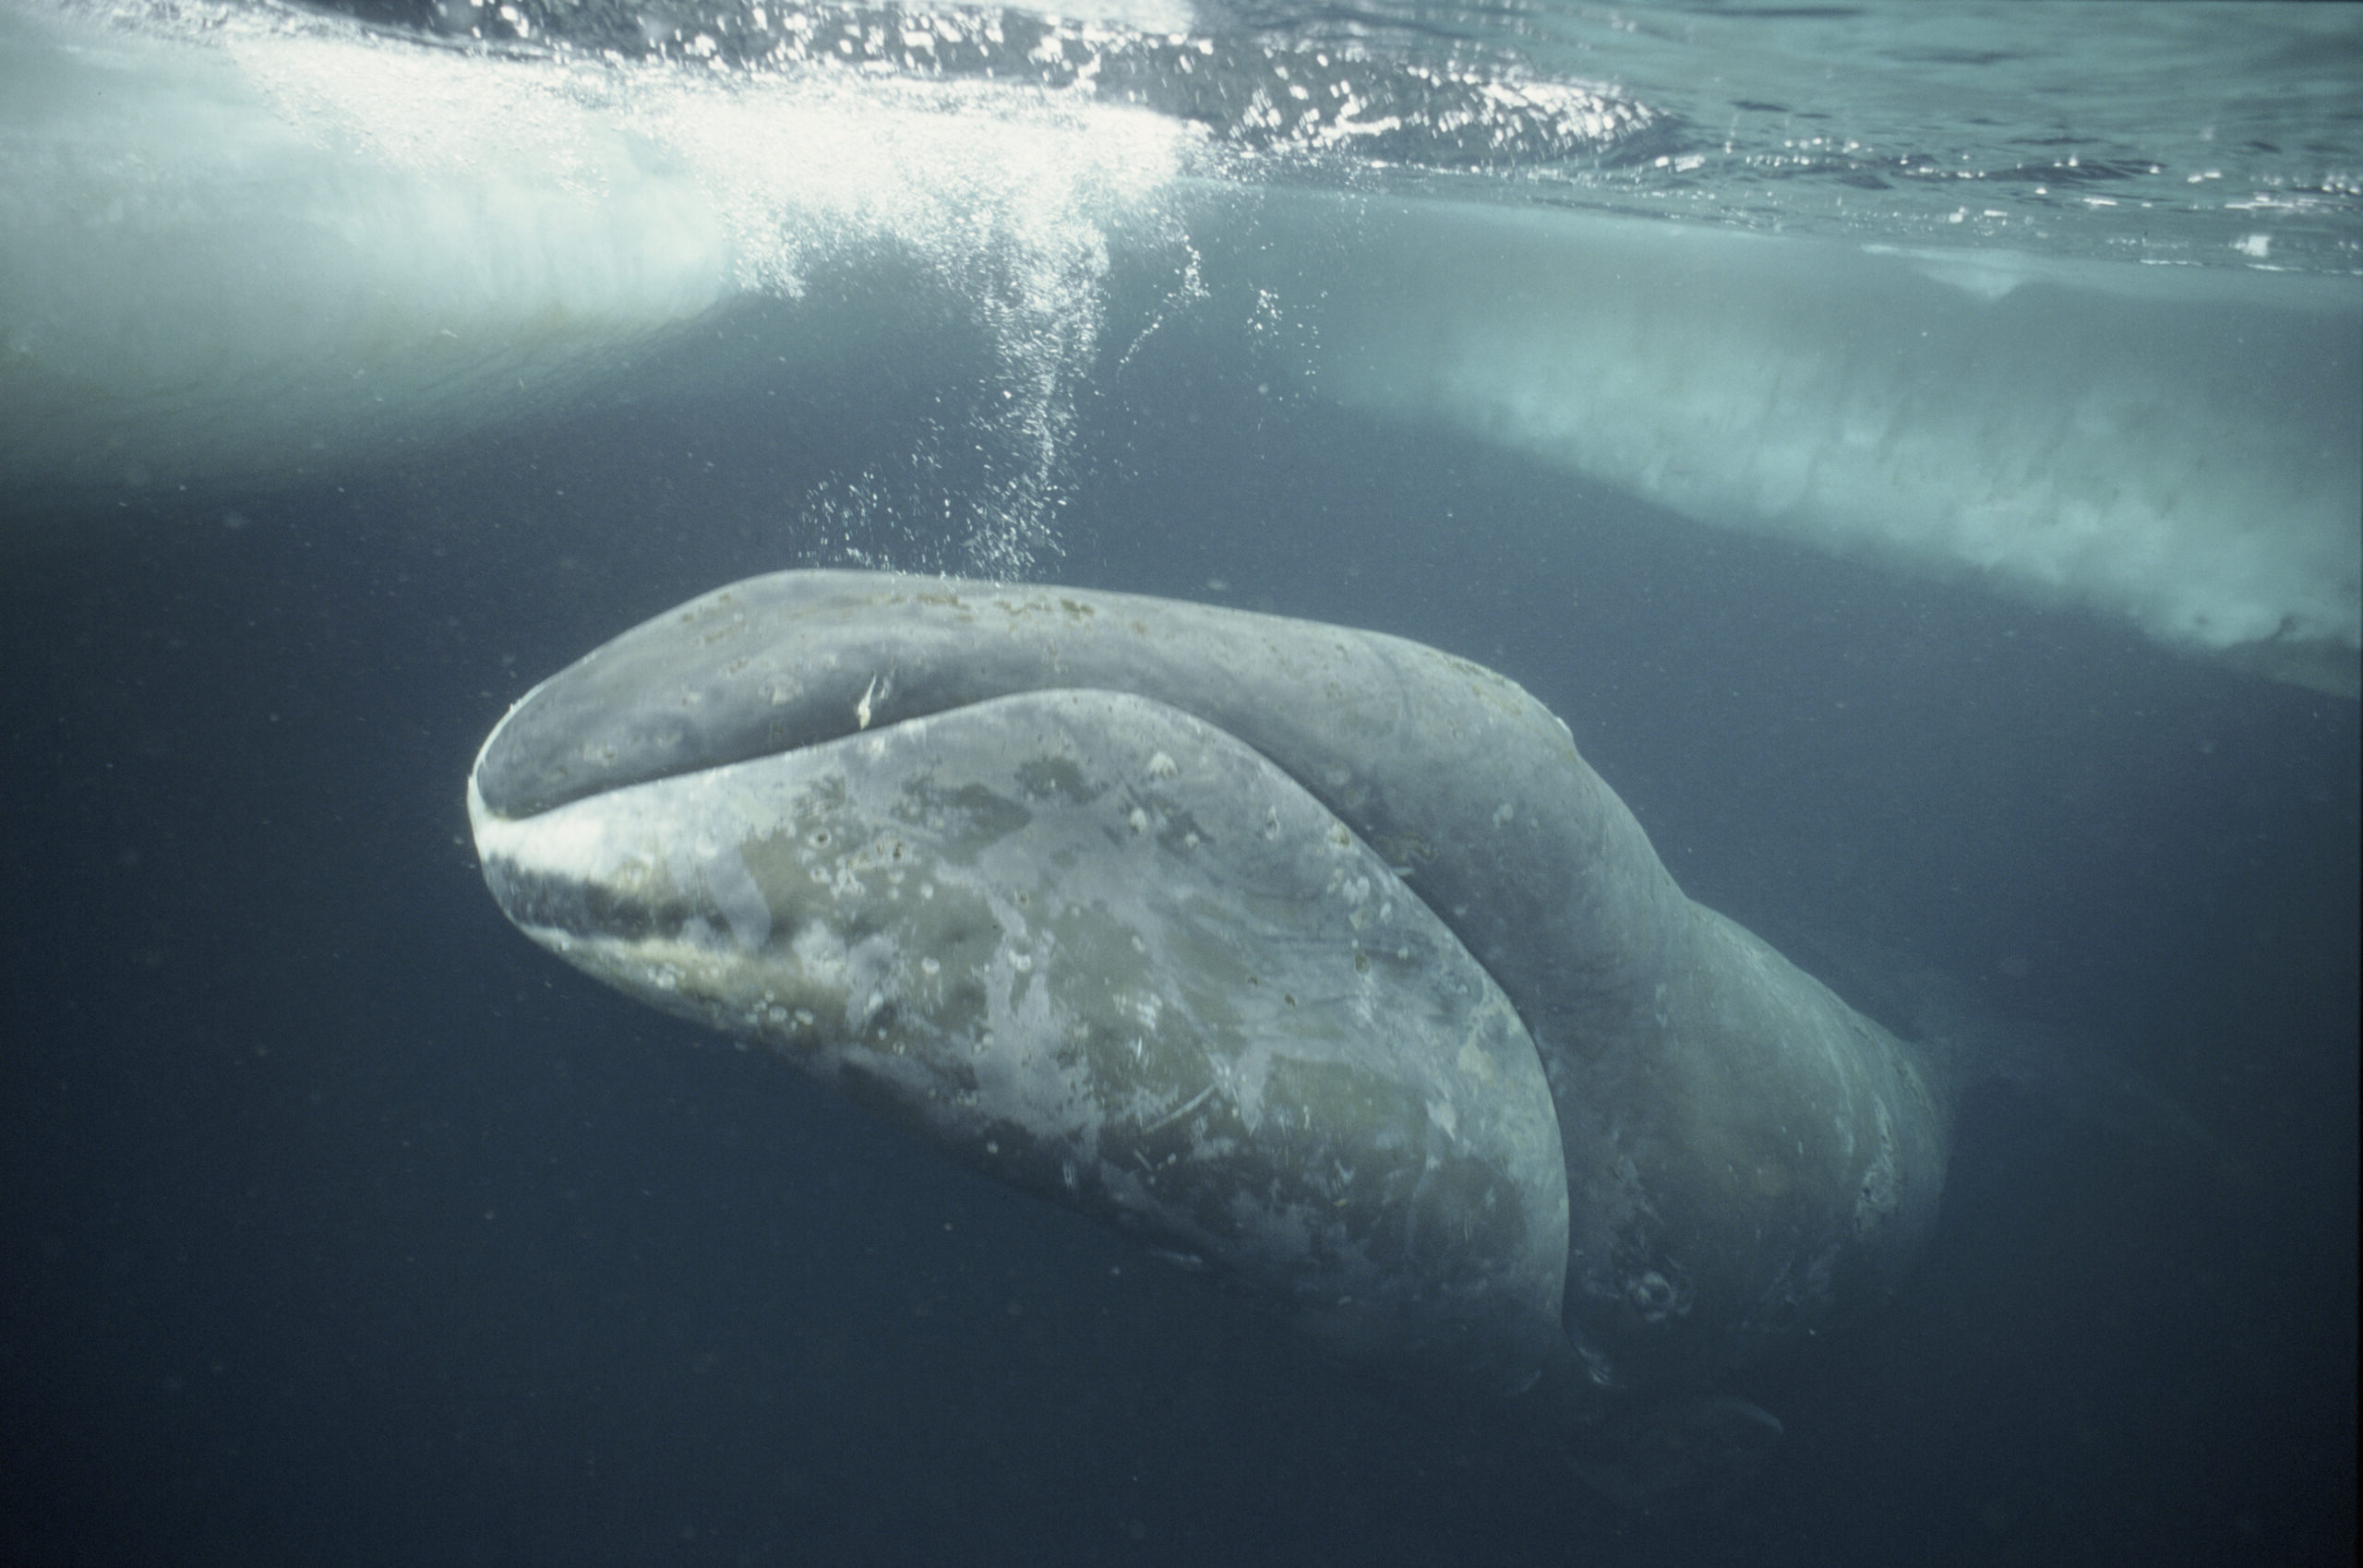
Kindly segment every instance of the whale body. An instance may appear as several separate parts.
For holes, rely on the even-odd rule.
[[[1547,1387],[1591,1412],[1640,1390],[1693,1390],[1893,1289],[1929,1234],[1946,1172],[1952,1100],[1943,1062],[1888,1033],[1736,924],[1688,900],[1559,720],[1506,677],[1429,647],[1371,632],[1127,594],[847,572],[788,572],[733,584],[630,630],[533,689],[486,739],[466,793],[485,879],[505,913],[539,944],[625,993],[771,1051],[977,1167],[1248,1286],[1342,1356],[1488,1396]]]

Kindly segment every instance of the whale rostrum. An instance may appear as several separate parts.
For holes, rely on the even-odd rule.
[[[1893,1288],[1931,1229],[1947,1163],[1951,1097],[1937,1068],[1744,929],[1682,894],[1629,811],[1579,757],[1565,725],[1506,677],[1426,646],[1375,633],[1144,596],[850,572],[786,572],[714,591],[614,640],[528,693],[487,738],[469,782],[468,803],[486,883],[515,924],[575,966],[638,999],[769,1049],[974,1166],[1248,1286],[1346,1356],[1484,1392],[1694,1388]]]

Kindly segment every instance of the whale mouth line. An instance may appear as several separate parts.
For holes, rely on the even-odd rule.
[[[892,676],[869,677],[849,725],[816,724],[756,755],[716,761],[682,759],[672,768],[595,785],[523,813],[503,812],[486,802],[478,778],[513,719],[530,708],[546,682],[518,700],[486,737],[467,784],[467,804],[481,861],[501,904],[517,923],[552,938],[637,940],[676,929],[693,916],[692,901],[678,897],[662,905],[613,893],[593,878],[569,874],[549,860],[551,828],[565,836],[570,809],[680,790],[711,793],[767,768],[832,761],[833,754],[858,748],[876,758],[889,747],[923,742],[947,721],[992,723],[1000,711],[1051,705],[1167,715],[1173,724],[1206,728],[1310,796],[1310,782],[1234,735],[1158,699],[1104,686],[1051,686],[882,717],[876,706],[893,688]],[[1333,834],[1362,847],[1391,880],[1386,892],[1449,925],[1409,880],[1417,868],[1403,866],[1323,808]],[[1180,766],[1159,750],[1147,757],[1144,769],[1151,783],[1175,776]],[[1179,835],[1189,847],[1219,847],[1194,828],[1182,828]],[[1146,832],[1147,808],[1134,806],[1130,820]],[[1056,790],[1060,781],[1045,777],[1041,787]]]

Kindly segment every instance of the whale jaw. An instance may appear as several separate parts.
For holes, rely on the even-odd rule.
[[[770,1050],[978,1168],[1249,1286],[1335,1351],[1461,1387],[1514,1393],[1569,1359],[1560,1323],[1569,1205],[1556,1119],[1535,1047],[1500,987],[1373,851],[1283,772],[1226,733],[1152,698],[1056,688],[1003,697],[764,756],[643,781],[514,818],[492,809],[472,778],[470,806],[486,881],[511,921],[571,964],[637,999]]]

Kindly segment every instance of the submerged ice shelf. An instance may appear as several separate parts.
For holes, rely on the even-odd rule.
[[[1764,533],[1939,577],[1967,577],[2035,603],[2079,604],[2131,624],[2155,640],[2331,692],[2355,694],[2363,623],[2363,280],[2038,258],[2009,253],[1904,249],[1540,209],[1444,203],[1354,203],[1350,214],[1302,200],[1267,203],[1256,221],[1261,240],[1313,247],[1325,229],[1350,226],[1360,265],[1304,291],[1308,382],[1325,395],[1394,417],[1435,421],[1625,490],[1707,524]]]
[[[1033,85],[808,72],[727,83],[683,66],[461,51],[294,13],[231,8],[209,23],[23,5],[0,18],[0,480],[18,517],[41,502],[185,484],[306,484],[625,389],[642,401],[760,376],[794,382],[819,342],[838,364],[930,313],[963,312],[1016,410],[998,436],[1050,462],[1079,390],[1128,349],[1102,330],[1112,269],[1170,271],[1173,299],[1308,392],[1385,418],[1436,423],[1640,497],[1683,516],[2107,616],[2162,643],[2334,693],[2356,693],[2363,618],[2363,280],[2240,267],[2171,267],[1752,233],[1522,204],[1350,192],[1231,154],[1190,123]],[[701,350],[696,328],[726,320],[730,350]]]

